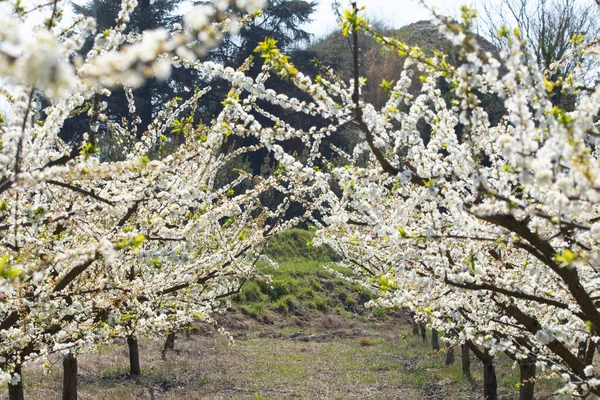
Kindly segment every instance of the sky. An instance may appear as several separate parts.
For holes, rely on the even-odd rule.
[[[375,19],[384,23],[393,28],[397,28],[422,20],[428,20],[432,18],[431,11],[421,5],[421,1],[415,0],[357,0],[358,7],[365,5],[368,19]],[[321,37],[336,29],[337,26],[335,14],[332,10],[332,0],[320,0],[317,10],[313,16],[313,22],[307,25],[305,28],[317,38]],[[460,7],[465,4],[477,6],[476,1],[470,0],[426,0],[427,5],[434,8],[440,14],[450,16],[458,16]],[[342,5],[349,4],[349,1],[341,1]]]

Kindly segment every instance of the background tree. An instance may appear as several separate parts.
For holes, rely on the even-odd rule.
[[[583,41],[591,41],[597,38],[600,26],[600,14],[597,3],[593,1],[563,0],[502,0],[498,3],[483,2],[484,15],[481,21],[482,29],[497,48],[506,48],[507,42],[507,35],[499,35],[501,25],[509,29],[518,28],[522,35],[527,41],[532,51],[531,55],[543,71],[547,71],[547,78],[554,83],[559,77],[567,77],[574,69],[578,63],[585,62],[590,74],[586,78],[587,85],[594,85],[596,80],[595,71],[596,61],[574,57],[565,57],[575,46]],[[575,96],[567,96],[562,93],[559,86],[554,95],[554,102],[569,110],[573,109],[575,101]]]

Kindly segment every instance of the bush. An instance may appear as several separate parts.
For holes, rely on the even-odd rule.
[[[294,297],[290,295],[286,295],[277,301],[274,305],[275,309],[282,313],[286,314],[292,311],[296,308],[296,302]]]

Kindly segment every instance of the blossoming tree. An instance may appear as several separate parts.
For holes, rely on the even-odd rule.
[[[596,143],[598,135],[599,87],[586,86],[586,71],[576,67],[572,74],[550,81],[551,71],[541,71],[526,55],[529,49],[518,32],[500,31],[510,45],[497,57],[480,49],[470,26],[475,13],[465,7],[462,24],[440,18],[440,28],[458,48],[462,62],[451,66],[439,52],[429,57],[419,49],[377,34],[355,10],[344,14],[343,30],[347,35],[362,29],[388,48],[407,58],[401,80],[390,86],[389,102],[379,110],[360,100],[361,80],[357,73],[349,86],[329,74],[312,80],[296,70],[271,41],[265,41],[259,48],[268,66],[313,96],[315,108],[280,94],[267,96],[276,104],[295,111],[316,112],[332,124],[321,131],[311,131],[312,155],[306,163],[287,154],[279,154],[279,160],[299,184],[313,185],[306,203],[318,204],[322,218],[314,219],[322,227],[317,237],[343,254],[359,282],[382,291],[380,303],[409,308],[433,327],[452,333],[457,341],[483,345],[485,350],[472,346],[493,367],[491,356],[503,350],[520,362],[522,375],[521,398],[532,397],[534,366],[554,371],[565,379],[564,393],[585,394],[598,391],[598,378],[592,362],[598,336],[598,208],[598,165]],[[364,141],[349,152],[338,151],[346,165],[336,166],[319,157],[319,147],[324,137],[351,125],[361,131]],[[597,57],[598,45],[574,36],[575,50],[558,63]],[[481,100],[484,95],[497,97],[504,103],[505,117],[492,125]],[[553,94],[559,92],[578,96],[575,111],[567,112],[552,102]],[[486,397],[495,397],[495,379],[490,372]],[[454,90],[449,101],[438,85],[443,80]],[[415,73],[421,83],[416,93],[409,91]]]
[[[260,4],[250,1],[220,1],[196,7],[184,17],[185,26],[124,36],[123,29],[135,1],[124,0],[115,28],[97,34],[93,49],[82,59],[69,57],[93,28],[93,21],[80,18],[69,28],[56,26],[60,1],[44,4],[9,3],[13,11],[0,17],[0,73],[19,86],[11,114],[1,131],[0,160],[0,273],[3,277],[0,329],[3,379],[9,382],[10,399],[22,398],[21,364],[52,352],[76,350],[120,335],[134,340],[136,335],[171,331],[195,318],[207,318],[220,298],[237,290],[245,277],[251,275],[264,238],[295,221],[281,222],[288,203],[301,200],[321,228],[318,238],[338,250],[355,272],[354,279],[381,292],[380,304],[409,308],[432,327],[451,333],[454,341],[470,343],[489,369],[485,397],[495,398],[492,355],[503,350],[520,362],[523,376],[522,399],[532,395],[531,364],[560,373],[566,383],[563,393],[598,393],[600,381],[592,363],[600,325],[598,271],[600,230],[597,138],[600,88],[586,86],[587,71],[576,67],[570,75],[556,78],[524,57],[529,49],[518,33],[501,30],[510,46],[497,57],[480,49],[471,28],[473,12],[465,7],[462,24],[440,19],[440,28],[459,49],[461,62],[451,66],[439,52],[431,55],[376,33],[355,8],[344,15],[343,33],[352,33],[357,64],[357,32],[360,28],[406,59],[406,69],[396,84],[385,83],[391,97],[381,110],[360,100],[361,80],[357,72],[348,86],[328,70],[313,79],[299,72],[268,38],[256,49],[267,62],[257,79],[218,64],[196,61],[228,31],[235,31],[243,21],[226,12],[231,6],[254,12]],[[116,85],[139,87],[147,76],[167,77],[172,66],[195,69],[233,83],[222,112],[209,127],[195,127],[185,114],[203,95],[202,89],[181,105],[174,101],[139,135],[133,107],[123,124],[111,124],[111,131],[123,145],[122,162],[101,162],[97,155],[96,127],[105,119],[99,95]],[[240,172],[235,180],[221,187],[215,185],[216,174],[226,167],[229,155],[218,154],[223,139],[229,135],[252,136],[280,162],[280,169],[270,178],[257,179],[248,191],[239,184],[252,178]],[[335,148],[342,165],[327,161],[320,152],[328,137],[346,129],[359,129],[363,141],[349,151]],[[66,118],[81,112],[89,113],[90,127],[82,143],[64,144],[57,136]],[[151,159],[152,148],[166,141],[173,124],[186,135],[186,143],[164,158]],[[268,88],[271,74],[287,79],[309,95],[308,100],[294,99]],[[575,51],[558,63],[597,57],[598,44],[574,35]],[[490,122],[481,96],[501,98],[506,111],[500,122]],[[320,125],[306,131],[291,126],[286,117],[291,112],[320,117]],[[39,12],[48,14],[44,27],[24,36],[22,19]],[[259,200],[261,193],[278,190],[285,200],[276,210],[263,208]],[[556,92],[578,96],[575,109],[569,113],[551,102]],[[299,156],[286,153],[279,142],[298,137],[308,151]],[[281,116],[266,112],[257,105],[264,100],[281,108]],[[53,100],[41,115],[36,97],[42,94]],[[451,100],[439,89],[443,80],[454,90]],[[420,83],[416,93],[409,91],[416,73]]]
[[[136,335],[172,331],[195,319],[207,320],[221,298],[238,291],[244,280],[255,273],[255,264],[266,239],[295,220],[283,221],[291,192],[281,176],[259,179],[239,171],[233,181],[216,186],[217,175],[227,171],[229,159],[257,149],[253,146],[242,148],[231,154],[219,153],[224,139],[231,134],[247,134],[247,126],[239,121],[251,118],[246,109],[232,102],[210,126],[193,126],[193,116],[188,116],[206,90],[199,90],[186,102],[171,101],[149,127],[140,127],[133,104],[121,124],[108,123],[115,140],[122,144],[122,162],[102,162],[98,154],[97,126],[106,120],[99,94],[109,94],[110,86],[140,86],[147,76],[166,77],[172,65],[202,69],[208,75],[214,70],[234,83],[230,96],[235,99],[240,72],[206,65],[196,61],[228,31],[235,31],[243,21],[227,14],[229,2],[198,6],[184,17],[185,26],[170,32],[161,29],[130,36],[122,33],[136,1],[124,1],[114,28],[100,33],[85,59],[70,57],[93,29],[93,20],[80,18],[67,28],[57,26],[62,2],[56,1],[47,4],[11,2],[12,13],[3,14],[0,35],[0,72],[14,86],[13,106],[0,130],[0,231],[2,288],[0,312],[0,353],[2,357],[2,379],[9,382],[9,398],[23,398],[21,367],[24,362],[45,357],[52,352],[76,352],[115,337],[126,336],[134,353]],[[63,143],[58,135],[66,120],[80,113],[88,113],[90,127],[81,143]],[[153,160],[154,150],[165,142],[174,126],[186,141],[170,155]],[[259,199],[266,192],[278,192],[284,200],[277,209],[266,209]],[[32,25],[28,18],[38,13],[47,17],[45,25],[25,34]],[[261,2],[240,2],[240,9],[254,13]],[[50,106],[41,109],[40,95],[51,100]],[[252,183],[245,190],[241,184],[250,179]]]

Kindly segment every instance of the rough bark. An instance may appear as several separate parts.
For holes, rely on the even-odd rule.
[[[415,336],[419,336],[419,325],[416,321],[415,318],[415,314],[411,312],[410,314],[412,330],[412,334]]]
[[[412,334],[415,336],[419,336],[420,332],[419,331],[419,325],[417,323],[413,323],[412,326]]]
[[[520,376],[520,381],[519,400],[533,400],[534,396],[534,390],[536,370],[535,358],[530,356],[525,359],[519,360]]]
[[[424,324],[420,323],[419,326],[421,333],[421,335],[423,342],[426,342],[427,340],[426,328]]]
[[[438,351],[440,350],[439,339],[439,335],[437,330],[436,329],[432,329],[431,335],[432,341],[432,348],[434,351]]]
[[[497,400],[497,382],[494,363],[494,358],[490,356],[487,349],[485,349],[484,352],[483,366],[484,370],[484,380],[483,384],[484,398],[486,400]]]
[[[21,371],[21,366],[19,365],[14,368],[13,374],[14,373],[19,374],[21,378],[17,384],[13,385],[9,383],[8,385],[9,399],[10,400],[24,400],[23,383],[23,379]]]
[[[595,351],[595,344],[592,340],[588,340],[587,344],[587,348],[583,362],[584,360],[585,365],[591,365],[593,362]]]
[[[587,342],[585,341],[580,341],[578,346],[578,350],[577,357],[582,361],[586,360],[585,359],[587,347]]]
[[[139,358],[139,348],[137,338],[134,336],[128,336],[127,341],[129,353],[130,369],[130,375],[137,376],[141,375],[140,363]]]
[[[69,353],[63,357],[63,379],[62,400],[77,400],[78,382],[78,373],[77,358],[71,353]]]
[[[175,334],[174,332],[170,332],[167,336],[161,353],[162,353],[162,359],[165,359],[167,351],[172,351],[174,348],[175,338]]]
[[[470,378],[471,377],[470,364],[470,352],[468,344],[464,343],[461,346],[462,369],[462,371],[463,375]]]
[[[454,347],[447,347],[445,361],[445,365],[448,366],[453,364],[455,360]]]

